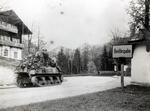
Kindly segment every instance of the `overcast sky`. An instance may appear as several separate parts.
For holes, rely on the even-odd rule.
[[[98,44],[101,45],[109,41],[110,39],[110,31],[114,29],[115,28],[119,28],[119,30],[124,32],[129,29],[128,28],[128,17],[125,10],[127,8],[128,2],[130,0],[7,0],[9,4],[9,7],[13,9],[29,28],[35,33],[38,31],[37,26],[39,26],[41,35],[44,39],[48,42],[52,40],[54,41],[54,46],[59,46],[61,45],[70,48],[75,48],[85,43],[88,43],[92,45]]]

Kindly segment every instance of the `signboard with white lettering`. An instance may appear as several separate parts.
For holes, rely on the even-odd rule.
[[[131,58],[132,56],[132,45],[119,45],[117,46],[113,46],[113,58],[123,58],[121,57],[126,58]]]

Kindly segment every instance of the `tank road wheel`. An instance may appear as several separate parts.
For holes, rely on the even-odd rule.
[[[59,76],[55,76],[53,77],[54,83],[55,84],[60,84],[61,82]]]
[[[53,77],[49,77],[51,85],[52,84],[54,84],[54,82]]]
[[[29,86],[30,83],[31,85],[31,83],[28,76],[24,75],[18,75],[17,79],[16,83],[17,81],[17,86],[21,88],[24,88]]]
[[[21,88],[24,88],[26,86],[21,80],[17,80],[17,86]]]
[[[45,77],[47,84],[48,85],[52,84],[51,83],[50,79],[48,78],[50,77]]]
[[[60,76],[56,77],[56,80],[58,84],[62,82],[61,81],[59,77]]]
[[[33,85],[39,87],[47,86],[52,85],[61,84],[63,80],[62,81],[63,77],[64,76],[44,76],[46,77],[42,76],[43,77],[39,76],[33,76],[31,79]]]
[[[60,81],[63,82],[63,75],[60,76]]]
[[[35,78],[31,77],[34,79],[32,79],[35,86],[42,87],[43,86],[47,86],[47,82],[48,83],[45,78],[46,77],[33,77]]]
[[[47,86],[47,82],[46,77],[41,77],[42,81],[42,85]]]
[[[33,76],[31,79],[31,80],[33,84],[33,86],[38,86],[38,81],[37,77]]]

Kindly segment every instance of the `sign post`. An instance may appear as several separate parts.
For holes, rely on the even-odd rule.
[[[124,65],[123,60],[126,58],[131,58],[132,56],[132,45],[115,45],[117,46],[113,46],[113,58],[117,59],[118,57],[120,59],[121,69],[121,85],[123,92],[124,90]]]
[[[124,64],[121,64],[121,85],[123,91],[124,89]]]

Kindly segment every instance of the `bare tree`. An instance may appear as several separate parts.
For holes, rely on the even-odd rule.
[[[108,35],[112,38],[111,42],[114,44],[121,42],[123,39],[124,37],[125,39],[128,35],[128,32],[123,32],[118,29],[120,28],[114,27],[116,28],[112,28],[114,29],[110,31],[110,35]]]
[[[149,30],[149,15],[150,17],[149,12],[149,10],[150,0],[131,0],[130,3],[130,5],[127,11],[127,12],[130,16],[131,18],[130,25],[131,35],[133,35],[137,32],[135,31],[141,28],[141,27],[145,29]]]

